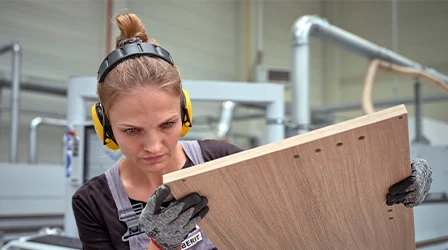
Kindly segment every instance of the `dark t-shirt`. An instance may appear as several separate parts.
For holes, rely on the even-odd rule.
[[[122,237],[127,229],[126,223],[118,221],[118,214],[116,206],[107,182],[105,174],[100,175],[92,178],[79,188],[72,198],[72,206],[78,229],[80,239],[83,244],[83,249],[89,250],[92,249],[129,249],[129,242],[122,242]],[[209,161],[243,151],[239,148],[223,141],[211,140],[198,141],[203,155],[204,161]],[[194,165],[188,156],[183,168],[186,168]],[[142,203],[145,207],[145,202],[130,200],[132,204]]]

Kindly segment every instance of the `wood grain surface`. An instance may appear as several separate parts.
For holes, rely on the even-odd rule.
[[[385,204],[388,187],[411,174],[407,117],[407,111],[403,104],[364,116],[259,147],[165,175],[164,181],[171,189],[175,197],[179,198],[191,192],[197,192],[208,198],[210,210],[208,214],[199,224],[205,233],[220,250],[231,249],[320,249],[362,250],[369,249],[415,249],[413,210],[402,205],[390,207]]]

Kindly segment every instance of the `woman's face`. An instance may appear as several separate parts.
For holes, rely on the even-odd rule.
[[[109,112],[109,118],[113,133],[123,155],[134,165],[144,172],[161,172],[175,155],[177,143],[181,133],[182,128],[180,106],[180,97],[159,89],[152,87],[140,88],[135,94],[121,96],[112,106]]]

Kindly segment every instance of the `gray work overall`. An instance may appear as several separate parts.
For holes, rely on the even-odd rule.
[[[149,245],[150,239],[146,234],[140,230],[138,221],[139,215],[143,208],[141,203],[138,207],[132,206],[126,193],[123,183],[119,176],[118,162],[105,173],[113,198],[117,207],[119,219],[127,224],[128,230],[122,238],[123,241],[129,241],[130,250],[147,250]],[[199,250],[218,250],[197,225],[196,229],[190,233],[182,243],[182,249]],[[179,141],[183,148],[189,159],[196,165],[203,163],[204,161],[200,147],[197,141]]]

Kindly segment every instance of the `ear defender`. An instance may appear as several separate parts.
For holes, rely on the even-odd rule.
[[[181,105],[182,125],[182,131],[180,136],[182,137],[186,135],[189,131],[192,126],[192,107],[190,99],[188,92],[184,89],[183,88],[183,92]]]
[[[107,124],[106,119],[104,115],[104,111],[100,102],[96,102],[91,108],[92,118],[95,130],[99,138],[103,143],[105,146],[112,150],[116,150],[119,149],[112,132],[112,130],[109,124]]]

